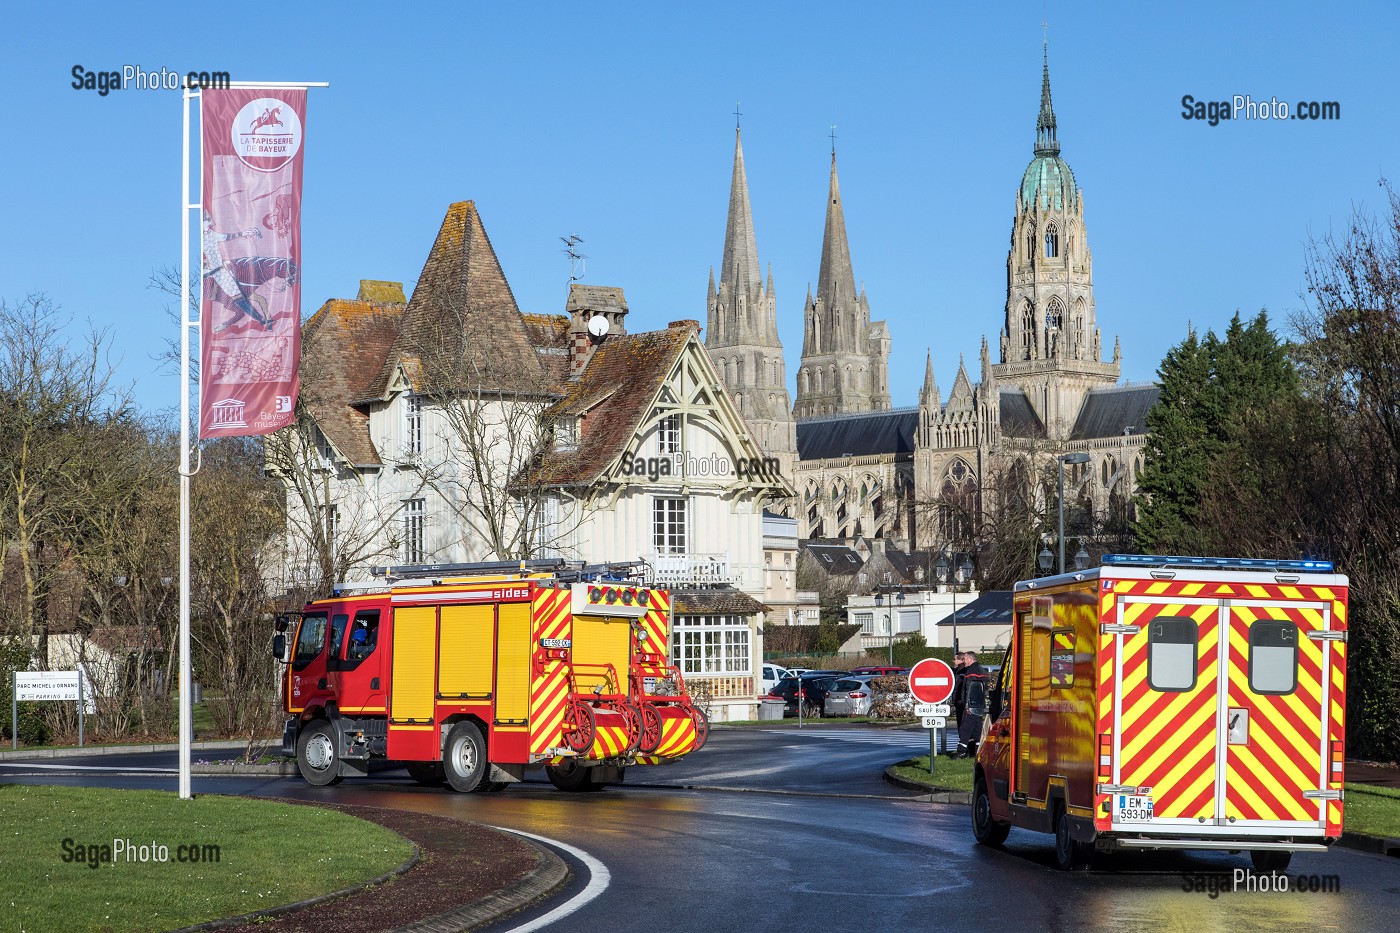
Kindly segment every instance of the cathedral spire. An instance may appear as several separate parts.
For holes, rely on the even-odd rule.
[[[720,278],[721,288],[727,286],[729,295],[736,298],[742,294],[751,302],[762,284],[762,277],[758,259],[741,140],[741,131],[736,126],[736,140],[728,218]]]
[[[926,368],[923,385],[920,394],[920,403],[937,414],[941,404],[941,396],[936,381],[931,356],[931,349],[926,354]]]
[[[1056,131],[1056,121],[1052,106],[1050,80],[1048,68],[1048,40],[1043,47],[1043,72],[1041,102],[1037,123],[1036,143],[1034,151],[1036,156],[1046,156],[1057,155],[1060,149]]]
[[[846,298],[855,299],[854,280],[837,172],[835,153],[833,148],[829,186],[829,193],[818,283],[818,297],[827,307]]]

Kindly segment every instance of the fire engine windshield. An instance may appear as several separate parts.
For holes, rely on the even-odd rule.
[[[317,657],[324,647],[327,624],[327,613],[313,613],[304,616],[299,631],[292,665],[295,670],[300,670]]]

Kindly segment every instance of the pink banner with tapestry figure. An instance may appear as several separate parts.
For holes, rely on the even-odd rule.
[[[201,92],[203,207],[201,222],[202,262],[200,408],[200,438],[269,434],[292,423],[298,388],[300,325],[302,163],[306,89],[207,89]]]

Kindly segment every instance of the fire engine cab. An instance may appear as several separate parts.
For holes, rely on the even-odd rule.
[[[1011,647],[995,687],[975,765],[972,824],[978,842],[997,846],[1014,826],[1054,834],[1056,861],[1064,870],[1085,866],[1094,851],[1177,848],[1249,851],[1258,871],[1283,871],[1294,851],[1322,850],[1342,835],[1347,581],[1325,561],[1305,561],[1106,555],[1100,568],[1016,583]]]
[[[460,792],[495,791],[522,780],[525,769],[543,767],[552,783],[563,790],[592,790],[621,781],[627,766],[670,762],[703,746],[709,730],[706,716],[691,700],[680,671],[668,662],[671,604],[670,592],[646,585],[646,563],[583,566],[556,560],[375,568],[383,582],[339,586],[331,598],[312,601],[302,609],[287,658],[289,618],[280,618],[272,652],[287,663],[282,692],[286,719],[282,745],[308,782],[322,786],[367,773],[371,759],[402,761],[415,781],[428,784],[448,783]]]

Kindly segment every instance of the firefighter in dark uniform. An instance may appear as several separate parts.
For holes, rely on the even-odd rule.
[[[962,654],[963,665],[958,697],[960,705],[958,758],[966,758],[975,754],[987,709],[988,673],[978,662],[976,652],[968,651]]]

